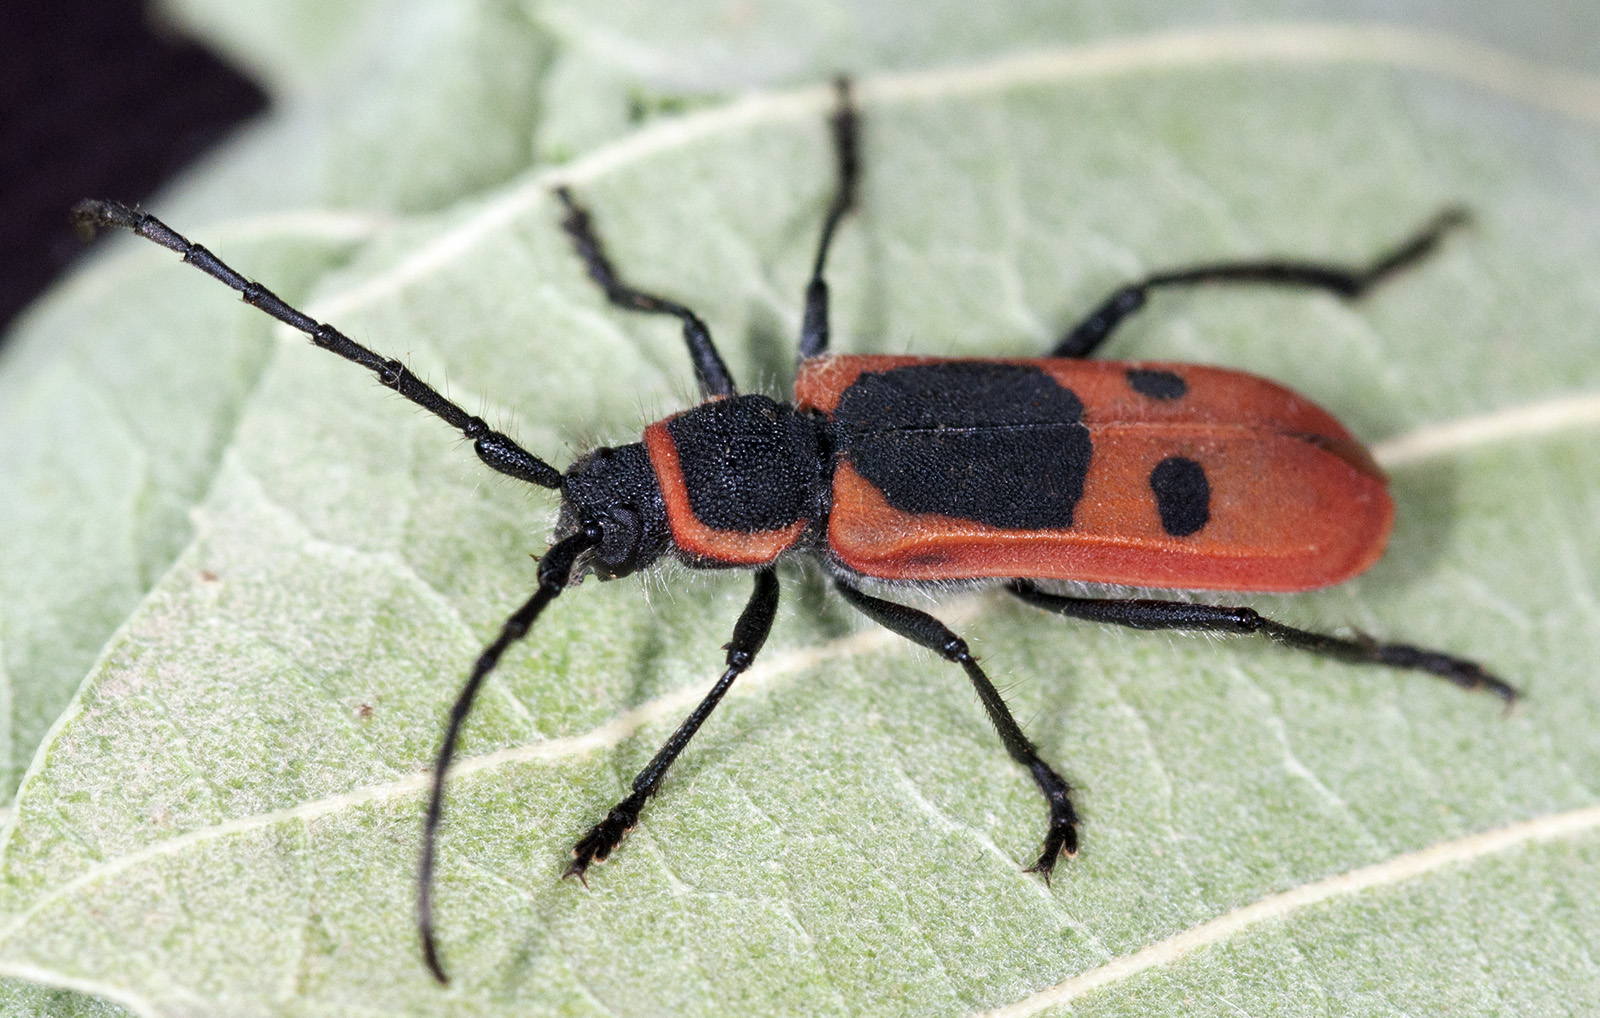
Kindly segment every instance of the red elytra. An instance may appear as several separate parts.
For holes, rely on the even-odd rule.
[[[1029,529],[1000,527],[937,513],[910,513],[892,507],[881,491],[843,460],[834,469],[824,550],[854,574],[895,581],[928,581],[1016,576],[1183,589],[1298,591],[1338,584],[1368,569],[1383,553],[1394,515],[1384,476],[1364,447],[1331,414],[1284,386],[1245,372],[1189,364],[1042,358],[951,359],[926,357],[845,355],[810,358],[800,366],[795,389],[796,408],[830,418],[842,395],[864,374],[926,364],[1013,364],[1038,369],[1081,398],[1094,451],[1071,527]],[[694,514],[666,420],[648,427],[644,440],[663,493],[674,543],[693,556],[723,564],[752,566],[771,562],[799,541],[808,521],[762,532],[710,528]],[[1210,486],[1209,521],[1197,533],[1174,537],[1163,525],[1148,481],[1156,464],[1174,455],[1203,461]],[[1130,371],[1181,379],[1182,395],[1153,399],[1128,385]]]

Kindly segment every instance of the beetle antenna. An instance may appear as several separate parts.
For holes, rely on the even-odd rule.
[[[483,650],[452,708],[448,725],[433,768],[430,796],[424,824],[417,893],[417,921],[425,962],[441,985],[450,982],[438,955],[433,926],[433,875],[435,866],[437,834],[441,819],[444,784],[461,728],[485,679],[492,672],[505,650],[525,636],[544,608],[566,588],[572,568],[580,554],[599,543],[601,536],[599,525],[589,522],[583,529],[555,544],[539,562],[537,592],[503,623],[500,634]]]
[[[508,436],[490,428],[482,418],[471,414],[416,377],[400,360],[386,358],[350,338],[329,324],[321,323],[286,302],[264,286],[246,278],[202,246],[192,242],[155,217],[117,201],[90,199],[78,202],[72,210],[72,222],[86,241],[100,228],[122,228],[179,254],[183,260],[238,292],[244,301],[309,337],[314,344],[372,371],[380,383],[448,423],[472,441],[478,457],[492,469],[538,486],[560,489],[562,476],[558,470],[527,451]]]

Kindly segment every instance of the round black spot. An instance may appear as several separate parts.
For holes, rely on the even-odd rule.
[[[1169,457],[1157,465],[1150,475],[1150,484],[1155,496],[1163,527],[1169,535],[1176,537],[1188,536],[1201,530],[1209,520],[1210,488],[1203,468],[1197,461],[1181,457]]]
[[[1126,374],[1129,385],[1137,392],[1151,398],[1161,400],[1175,400],[1185,395],[1187,391],[1187,384],[1180,376],[1170,371],[1133,368],[1127,370]]]

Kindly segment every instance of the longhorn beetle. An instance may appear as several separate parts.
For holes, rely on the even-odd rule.
[[[1513,701],[1517,691],[1472,661],[1411,645],[1320,634],[1273,622],[1251,609],[1167,600],[1067,596],[1039,589],[1038,579],[1188,590],[1300,591],[1337,584],[1366,570],[1382,553],[1394,515],[1384,476],[1365,448],[1330,414],[1275,383],[1238,371],[1178,363],[1087,360],[1154,290],[1214,282],[1313,288],[1353,300],[1430,253],[1467,215],[1450,207],[1365,268],[1283,259],[1210,263],[1156,273],[1117,289],[1041,359],[834,355],[829,352],[829,292],[823,273],[830,244],[856,199],[859,176],[858,118],[848,79],[839,79],[831,132],[837,177],[805,294],[794,402],[739,393],[705,323],[687,306],[631,287],[615,272],[586,209],[564,185],[555,189],[574,250],[610,302],[623,309],[679,319],[703,402],[646,427],[641,442],[593,450],[561,472],[416,378],[409,370],[297,310],[153,217],[120,203],[88,199],[73,209],[81,231],[120,226],[168,248],[320,346],[374,372],[384,384],[461,432],[490,469],[562,493],[555,540],[537,567],[537,589],[483,651],[453,705],[433,770],[418,873],[417,918],[425,961],[439,982],[447,982],[433,932],[433,875],[444,782],[461,726],[499,658],[577,577],[621,578],[669,556],[695,569],[754,569],[754,590],[734,628],[721,678],[632,782],[631,791],[577,841],[565,875],[582,877],[620,845],[672,764],[765,642],[778,607],[777,561],[801,553],[818,559],[843,598],[866,617],[964,669],[1009,755],[1028,771],[1045,798],[1049,815],[1042,848],[1029,870],[1048,878],[1061,853],[1075,854],[1077,820],[1067,782],[1040,756],[963,640],[927,612],[866,593],[862,582],[902,585],[993,579],[1030,606],[1073,618],[1128,627],[1261,635],[1286,646],[1337,659],[1418,670]]]

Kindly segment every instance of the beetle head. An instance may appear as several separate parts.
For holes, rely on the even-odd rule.
[[[598,524],[603,534],[601,542],[588,553],[584,564],[602,580],[628,575],[653,563],[669,547],[670,535],[663,498],[643,443],[637,443],[618,447],[602,447],[578,459],[563,476],[560,515],[554,537],[557,541],[577,532],[585,523]]]

